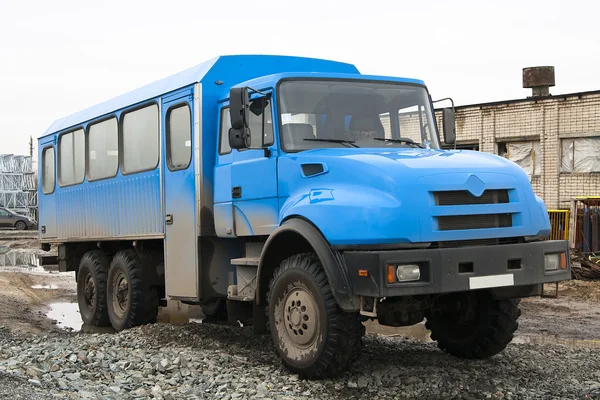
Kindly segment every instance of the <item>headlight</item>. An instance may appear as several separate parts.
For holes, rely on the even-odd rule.
[[[420,278],[420,270],[419,265],[415,264],[408,264],[406,265],[388,265],[388,271],[387,277],[388,279],[388,283],[401,282],[405,282],[418,281]]]
[[[545,254],[544,259],[544,267],[546,271],[554,271],[560,269],[566,269],[567,266],[566,253],[555,253],[551,254]]]

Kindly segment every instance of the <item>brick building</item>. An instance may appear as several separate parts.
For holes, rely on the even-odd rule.
[[[570,209],[571,199],[576,196],[600,196],[600,91],[595,91],[556,95],[550,95],[546,88],[554,85],[553,69],[550,84],[542,85],[527,81],[524,74],[524,87],[531,87],[533,91],[532,97],[490,103],[466,105],[456,107],[456,123],[457,149],[473,149],[503,155],[520,165],[528,174],[535,192],[544,199],[549,209]],[[441,131],[441,111],[437,110],[438,125]]]

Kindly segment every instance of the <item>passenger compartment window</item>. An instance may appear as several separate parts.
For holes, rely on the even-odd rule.
[[[167,116],[167,162],[169,170],[173,171],[186,169],[190,165],[192,152],[191,119],[191,113],[188,104],[183,104],[169,110]]]
[[[42,162],[43,166],[42,175],[42,190],[44,194],[50,194],[54,192],[55,182],[55,172],[54,147],[49,147],[44,149],[42,155]]]
[[[117,118],[112,118],[89,126],[88,141],[88,180],[97,180],[116,176],[118,168],[118,133]]]
[[[78,130],[61,135],[59,139],[58,148],[58,181],[60,186],[64,186],[82,183],[84,179],[85,171],[85,138],[83,128]]]
[[[155,103],[143,108],[128,112],[122,117],[122,173],[127,174],[139,172],[153,169],[157,167],[159,159],[159,126],[158,107]]]

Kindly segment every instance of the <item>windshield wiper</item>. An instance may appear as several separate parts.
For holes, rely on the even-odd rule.
[[[375,140],[392,142],[397,143],[406,143],[410,145],[413,145],[420,148],[425,148],[422,144],[415,142],[411,139],[407,138],[401,138],[397,139],[389,138],[372,138]]]
[[[353,147],[361,147],[354,144],[356,142],[347,140],[339,139],[335,139],[315,138],[305,138],[302,140],[311,141],[330,142],[335,143],[351,144]]]

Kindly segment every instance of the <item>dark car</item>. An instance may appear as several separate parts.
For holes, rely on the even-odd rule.
[[[16,213],[12,211],[2,207],[0,207],[0,228],[15,228],[18,230],[25,230],[32,227],[36,226],[36,221],[30,218]]]

